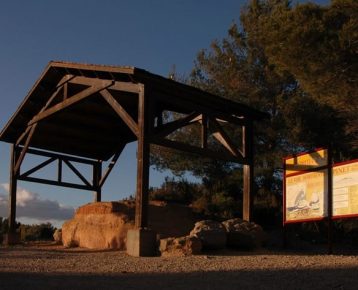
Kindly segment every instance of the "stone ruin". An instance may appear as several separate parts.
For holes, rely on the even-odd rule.
[[[149,227],[157,233],[158,249],[162,255],[174,255],[178,256],[198,254],[203,250],[221,249],[228,247],[243,249],[252,249],[261,247],[265,243],[266,235],[259,225],[237,218],[220,222],[209,220],[198,221],[198,217],[194,215],[190,207],[177,204],[168,204],[164,202],[152,201],[149,206]],[[99,202],[87,204],[77,209],[74,218],[64,223],[62,230],[62,244],[67,247],[83,247],[93,249],[109,249],[126,250],[127,231],[134,228],[135,203],[131,201],[122,201],[120,202]],[[56,235],[58,241],[59,233]]]

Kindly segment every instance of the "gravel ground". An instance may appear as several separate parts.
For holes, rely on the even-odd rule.
[[[125,289],[255,289],[358,289],[358,254],[350,254],[328,255],[311,253],[274,251],[265,249],[253,252],[231,251],[227,250],[207,253],[202,255],[182,257],[163,257],[139,258],[131,257],[120,251],[97,251],[81,249],[66,249],[60,246],[38,244],[30,246],[0,247],[0,289]]]

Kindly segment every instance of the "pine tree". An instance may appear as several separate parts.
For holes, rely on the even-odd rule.
[[[275,59],[291,61],[285,51],[295,51],[292,67],[312,67],[309,61],[315,58],[305,57],[309,48],[302,43],[276,42],[276,46],[284,46],[280,49],[269,48],[274,42],[274,37],[285,37],[272,29],[278,14],[282,22],[282,29],[289,25],[290,18],[284,19],[283,15],[296,11],[300,6],[293,8],[287,0],[268,0],[264,1],[254,0],[241,12],[240,25],[233,24],[228,31],[228,36],[221,41],[214,41],[209,49],[205,49],[199,52],[189,81],[191,85],[235,101],[249,105],[270,115],[269,119],[255,125],[255,144],[256,158],[255,162],[257,202],[269,206],[277,205],[281,193],[282,159],[286,155],[317,147],[334,146],[337,153],[343,156],[352,156],[351,147],[346,145],[355,138],[347,134],[347,113],[342,113],[344,105],[336,106],[335,102],[323,101],[322,94],[316,94],[320,87],[313,89],[304,81],[319,79],[315,75],[301,79],[296,72]],[[178,173],[188,170],[200,177],[211,195],[218,193],[237,198],[242,184],[240,167],[220,161],[198,159],[191,156],[164,151],[157,152],[152,159],[158,168],[169,168]],[[176,133],[178,138],[196,143],[200,140],[193,140],[192,130],[199,130],[193,127]],[[302,27],[314,27],[313,23],[306,26],[302,21],[296,29],[302,33]],[[330,59],[329,51],[320,50],[323,59]],[[225,128],[233,134],[240,137],[240,133],[232,128]],[[324,100],[337,98],[334,94],[323,93],[328,97]],[[327,9],[307,3],[307,7],[315,7],[315,9]],[[290,30],[285,29],[286,38],[291,39]],[[351,92],[349,88],[343,88],[342,92]],[[305,52],[298,53],[304,45]],[[315,71],[306,71],[307,76]],[[343,96],[337,102],[343,103]],[[343,81],[342,86],[348,84]]]

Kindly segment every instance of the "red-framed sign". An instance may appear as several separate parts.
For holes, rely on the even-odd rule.
[[[340,163],[334,165],[332,169],[333,184],[332,205],[332,218],[335,219],[343,218],[358,217],[358,159]]]
[[[283,224],[312,221],[317,221],[329,218],[337,219],[341,218],[358,217],[358,159],[335,164],[334,166],[330,163],[328,150],[321,148],[313,151],[284,158],[283,199]]]
[[[309,152],[302,153],[284,158],[283,201],[283,220],[284,224],[302,222],[323,220],[328,217],[328,169],[329,165],[328,150],[323,148],[319,148]]]
[[[290,223],[322,220],[328,216],[328,169],[321,169],[310,172],[306,172],[289,176],[286,176],[285,180],[284,201],[284,223]]]

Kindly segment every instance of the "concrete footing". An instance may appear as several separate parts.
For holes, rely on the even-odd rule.
[[[132,229],[128,230],[127,235],[127,240],[126,244],[127,250],[127,254],[131,256],[139,257],[143,257],[158,256],[158,250],[157,237],[156,232],[150,229],[141,228],[139,229]]]

